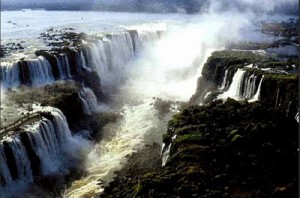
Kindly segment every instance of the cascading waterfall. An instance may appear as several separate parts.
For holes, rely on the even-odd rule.
[[[81,67],[87,70],[89,70],[89,68],[87,67],[85,59],[82,51],[80,51],[76,53],[77,57],[76,56],[77,63],[77,67]]]
[[[229,97],[238,100],[242,99],[241,98],[241,91],[243,79],[244,76],[246,71],[239,68],[236,72],[234,76],[233,77],[232,82],[228,90],[219,96],[219,98],[221,98],[225,99]]]
[[[226,69],[225,71],[223,80],[221,86],[219,86],[219,90],[224,90],[226,87],[228,75],[228,71],[230,70]]]
[[[20,182],[24,184],[32,182],[34,176],[41,176],[53,173],[59,170],[65,159],[63,159],[65,150],[72,141],[72,136],[65,117],[59,109],[48,107],[42,111],[50,113],[52,118],[45,118],[45,117],[31,125],[26,125],[23,127],[21,132],[8,138],[4,138],[1,142],[0,147],[0,183],[2,187],[0,187],[0,194],[4,194],[14,189]],[[42,110],[36,108],[35,112]]]
[[[260,100],[260,98],[261,86],[263,81],[264,75],[263,75],[260,80],[259,85],[255,94],[251,100],[249,100],[250,102]]]
[[[244,88],[242,95],[242,98],[250,99],[255,93],[257,86],[256,87],[256,82],[257,76],[256,76],[253,74],[251,74],[250,77],[247,77],[247,75],[245,75],[244,84],[243,86]]]
[[[106,61],[107,62],[105,53],[104,44],[101,40],[99,40],[94,43],[90,44],[88,44],[87,49],[86,58],[88,62],[87,63],[87,67],[93,69],[97,71],[98,75],[101,73],[104,75],[106,75],[108,69]]]
[[[54,81],[54,78],[52,74],[52,71],[50,63],[44,58],[45,57],[40,56],[36,58],[38,59],[31,59],[28,63],[29,66],[28,66],[31,82],[32,84],[30,85],[35,86],[47,84]]]
[[[162,157],[162,166],[165,166],[170,154],[171,147],[177,136],[176,133],[173,137],[172,135],[172,140],[170,144],[166,147],[168,148],[165,148],[166,146],[164,143],[163,146],[162,152],[163,150]]]
[[[0,177],[0,185],[3,186],[7,184],[10,184],[12,182],[12,178],[10,173],[7,161],[5,155],[3,147],[3,145],[1,145],[0,148],[0,174],[1,172]]]
[[[39,55],[36,59],[32,59],[25,61],[20,61],[13,63],[8,63],[2,62],[1,65],[1,83],[4,89],[5,88],[16,87],[22,84],[27,84],[33,86],[44,85],[53,82],[54,80],[50,63],[43,57]]]
[[[1,62],[0,71],[1,83],[3,87],[3,88],[16,87],[20,85],[21,84],[19,66],[19,62],[9,63],[11,62]]]
[[[86,50],[75,51],[75,66],[70,53],[52,54],[48,54],[50,57],[37,56],[37,58],[11,63],[1,63],[1,83],[5,88],[17,87],[23,84],[31,86],[35,86],[44,85],[60,79],[69,79],[73,77],[74,72],[82,72],[81,68],[91,71],[95,70],[101,78],[101,83],[109,85],[122,82],[121,77],[125,77],[126,64],[132,59],[135,54],[145,46],[145,42],[153,41],[158,38],[158,33],[152,33],[148,37],[146,31],[142,36],[136,35],[134,42],[129,32],[120,32],[122,33],[109,34],[94,43],[86,44]],[[0,178],[1,189],[0,193],[7,193],[12,189],[17,187],[20,182],[27,184],[33,181],[33,178],[38,175],[46,175],[54,173],[60,169],[63,165],[63,160],[64,148],[71,144],[73,137],[67,125],[66,119],[59,110],[50,108],[53,119],[44,118],[30,125],[22,127],[23,132],[4,140],[0,146],[1,155]],[[90,115],[98,110],[97,99],[90,88],[83,87],[78,94],[86,114]],[[135,50],[133,45],[136,46]]]
[[[65,54],[61,54],[58,56],[56,56],[57,60],[58,67],[60,72],[60,79],[67,79],[71,77],[70,70],[70,68],[68,58]]]
[[[31,86],[36,86],[48,84],[54,82],[54,72],[52,67],[57,67],[58,73],[56,80],[61,80],[72,79],[73,77],[71,70],[73,67],[74,72],[81,73],[83,68],[88,71],[95,70],[100,78],[102,86],[120,85],[126,77],[126,66],[130,60],[134,57],[135,54],[142,50],[147,43],[158,39],[161,33],[157,31],[134,31],[137,33],[132,35],[127,31],[124,32],[107,34],[93,43],[86,44],[84,47],[87,49],[77,50],[72,49],[75,53],[75,57],[70,57],[70,55],[62,53],[60,54],[53,54],[57,66],[51,65],[43,56],[39,56],[36,58],[23,61],[18,61],[13,63],[1,62],[1,83],[4,88],[12,88],[17,87],[23,84]],[[75,58],[75,65],[71,65],[70,58]]]
[[[146,48],[146,44],[147,45],[154,42],[155,41],[160,37],[161,32],[155,31],[146,31],[148,32],[142,31],[138,31],[138,39],[136,43],[135,44],[137,53],[138,52],[142,51],[142,49]]]
[[[225,99],[229,97],[230,97],[237,100],[241,100],[246,99],[250,101],[248,102],[251,102],[259,100],[261,86],[264,76],[259,76],[252,73],[253,74],[247,74],[246,70],[238,69],[234,75],[232,79],[232,82],[229,87],[227,91],[226,91],[217,98],[221,98]],[[225,72],[222,84],[219,88],[219,90],[226,90],[226,86],[228,86],[228,68]]]
[[[91,115],[96,112],[98,108],[97,99],[94,93],[91,89],[87,87],[83,87],[79,92],[78,95],[80,100],[81,100],[84,112],[87,115]]]

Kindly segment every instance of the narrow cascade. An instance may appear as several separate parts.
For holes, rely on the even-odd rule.
[[[276,96],[275,107],[273,108],[277,109],[280,105],[279,101],[277,100],[279,100],[280,92],[280,88],[278,88],[276,94]]]
[[[228,69],[225,70],[225,71],[223,80],[221,86],[218,87],[219,90],[224,90],[226,88],[228,73]]]
[[[167,148],[165,148],[166,146],[164,143],[163,147],[162,152],[163,150],[162,157],[162,166],[165,166],[167,161],[169,157],[172,144],[175,140],[177,136],[176,133],[172,138],[172,142],[169,144]]]
[[[295,120],[299,123],[299,110],[295,116]]]
[[[67,55],[63,54],[58,55],[60,56],[56,56],[57,60],[57,62],[60,74],[60,79],[69,79],[71,76],[70,72],[70,68],[68,59]]]
[[[87,87],[83,87],[78,94],[80,100],[81,100],[84,112],[87,115],[92,115],[92,113],[96,112],[98,107],[97,100],[97,99],[94,93],[91,89]]]
[[[211,91],[207,93],[206,94],[203,99],[205,100],[209,95],[211,95],[212,92]]]
[[[248,100],[251,102],[260,100],[260,95],[262,82],[263,82],[264,75],[263,75],[260,80],[260,81],[259,85],[255,94],[251,100]]]
[[[242,98],[242,84],[244,76],[246,71],[242,70],[243,69],[238,69],[234,75],[233,78],[232,82],[228,90],[219,96],[219,98],[225,99],[229,97],[234,99],[239,100]]]
[[[72,136],[65,117],[59,109],[47,107],[48,109],[42,111],[50,113],[52,118],[43,118],[33,124],[24,126],[21,132],[9,138],[5,138],[1,141],[0,148],[0,183],[2,187],[0,187],[0,194],[8,193],[21,183],[27,184],[33,181],[33,177],[46,175],[57,172],[62,167],[65,156],[64,153],[68,145],[72,140]],[[42,110],[37,108],[36,112]]]
[[[82,51],[78,51],[80,52],[77,52],[77,58],[76,56],[77,63],[77,67],[79,67],[83,68],[87,70],[91,70],[87,67],[86,62]]]

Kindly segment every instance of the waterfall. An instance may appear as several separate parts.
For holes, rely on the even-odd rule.
[[[19,62],[9,63],[11,62],[1,62],[0,71],[0,80],[3,87],[4,88],[16,87],[20,85],[21,84],[19,66]]]
[[[219,86],[219,90],[224,90],[226,87],[228,75],[228,69],[225,70],[225,71],[223,80],[221,86]]]
[[[60,72],[60,78],[63,79],[67,79],[71,77],[70,71],[70,67],[67,55],[63,54],[59,54],[61,55],[56,56],[58,65]]]
[[[104,42],[101,40],[99,40],[89,46],[88,48],[89,56],[90,57],[88,67],[97,71],[98,75],[99,76],[103,77],[107,75],[108,75],[108,69],[109,65],[107,63],[107,57],[105,53]],[[104,77],[103,80],[105,79]],[[104,83],[103,81],[102,83]]]
[[[169,144],[167,148],[165,148],[166,146],[167,145],[163,144],[163,149],[161,149],[165,152],[162,153],[162,166],[165,166],[167,161],[169,157],[172,144],[175,140],[177,136],[176,133],[173,137],[172,135],[172,140],[170,144]]]
[[[86,61],[85,59],[82,51],[78,51],[80,52],[77,52],[77,58],[76,56],[77,63],[77,67],[80,67],[85,69],[86,70],[92,71],[90,70],[91,69],[87,67]],[[82,71],[81,69],[80,71]]]
[[[299,123],[299,109],[297,113],[295,116],[295,120]]]
[[[130,35],[127,31],[123,33],[117,33],[106,35],[104,39],[104,43],[106,64],[103,69],[105,69],[106,70],[102,72],[102,82],[101,80],[102,85],[106,86],[114,84],[119,84],[121,83],[123,78],[125,78],[126,70],[126,66],[131,59],[132,61],[132,59],[134,55],[133,47]],[[99,75],[101,78],[101,73]]]
[[[96,112],[98,108],[97,99],[94,93],[90,88],[84,87],[79,91],[78,95],[82,103],[83,109],[85,114],[87,115],[91,115],[91,114]]]
[[[237,100],[241,99],[242,95],[242,84],[244,76],[246,71],[243,70],[239,68],[234,75],[232,81],[228,90],[219,96],[219,98],[221,98],[225,99],[229,97]]]
[[[2,62],[1,65],[1,83],[4,88],[7,88],[16,87],[24,83],[27,83],[32,86],[44,85],[53,82],[54,80],[50,63],[43,57],[42,56],[38,56],[37,58],[24,61],[20,62],[20,61],[12,63],[8,63]]]
[[[259,85],[255,94],[251,100],[249,100],[250,102],[260,100],[260,96],[261,86],[263,81],[264,75],[263,75],[260,80]]]
[[[256,76],[253,74],[251,74],[249,78],[246,74],[244,77],[245,77],[244,82],[244,86],[242,87],[244,87],[243,91],[242,98],[248,99],[253,98],[251,97],[255,94],[256,88],[256,82],[257,76]]]
[[[50,63],[44,58],[44,57],[40,56],[35,59],[32,59],[28,61],[28,67],[31,81],[32,85],[31,83],[32,86],[44,85],[54,81],[54,78],[52,74],[52,71]]]
[[[72,79],[76,73],[80,74],[83,68],[88,71],[95,70],[100,78],[102,86],[111,86],[121,84],[126,77],[127,64],[132,60],[136,53],[142,50],[146,44],[158,39],[160,34],[156,31],[139,32],[135,31],[137,34],[132,34],[128,31],[123,32],[111,33],[106,35],[92,43],[87,43],[79,50],[75,50],[71,49],[68,53],[54,54],[47,53],[51,60],[50,62],[43,57],[44,55],[31,59],[19,61],[13,63],[1,62],[0,72],[0,80],[4,88],[12,88],[17,87],[23,84],[30,86],[37,86],[52,83],[55,79],[59,80]],[[54,72],[56,76],[54,79]]]
[[[137,53],[141,51],[142,51],[146,46],[147,45],[154,42],[155,41],[160,37],[160,32],[156,31],[138,31],[138,39],[135,44]]]
[[[3,145],[0,145],[0,174],[1,172],[0,177],[0,186],[3,186],[12,182],[12,178],[9,170],[7,161],[5,155],[3,147]],[[0,191],[1,193],[1,189]]]
[[[279,97],[280,93],[279,95],[280,91],[280,88],[278,88],[276,93],[276,97],[275,106],[274,108],[276,109],[278,108],[276,107],[281,105],[277,103],[279,103],[278,99],[279,101]]]
[[[259,100],[260,94],[261,86],[264,76],[261,77],[254,74],[247,74],[245,70],[239,69],[238,69],[234,75],[232,79],[232,81],[227,91],[217,97],[225,99],[229,97],[230,97],[237,100],[247,99],[250,103],[251,102]],[[225,70],[225,72],[223,80],[221,86],[217,89],[222,90],[226,89],[228,82],[229,70]]]
[[[60,110],[48,107],[48,110],[42,112],[47,112],[51,114],[51,118],[48,116],[44,117],[40,120],[32,124],[23,126],[20,132],[8,138],[4,138],[1,142],[0,147],[0,194],[5,193],[10,188],[14,189],[20,182],[25,184],[33,181],[33,177],[47,175],[55,172],[59,170],[65,157],[64,155],[65,149],[72,139],[71,133],[65,117]]]

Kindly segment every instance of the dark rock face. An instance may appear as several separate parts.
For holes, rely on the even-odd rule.
[[[42,56],[50,63],[53,75],[53,76],[55,79],[56,80],[60,79],[60,74],[57,61],[55,57],[56,56],[46,51],[40,50],[35,52],[36,56]]]
[[[21,140],[28,154],[29,160],[30,160],[30,164],[33,176],[37,176],[40,175],[40,168],[41,162],[38,156],[35,152],[33,148],[32,149],[32,144],[30,142],[29,134],[25,132],[21,133],[20,134]]]
[[[297,137],[298,125],[296,121],[287,117],[279,112],[258,103],[238,102],[229,98],[225,103],[221,101],[216,101],[206,106],[193,106],[185,109],[170,120],[167,134],[164,138],[164,142],[168,145],[172,142],[170,155],[165,166],[158,169],[153,169],[145,173],[136,175],[130,181],[122,180],[122,184],[118,182],[112,183],[101,197],[272,197],[283,197],[297,197]],[[172,140],[175,134],[176,138]]]
[[[100,79],[96,71],[88,71],[86,70],[83,78],[84,80],[82,81],[86,84],[85,85],[91,88],[98,99],[105,99],[104,95],[101,89],[101,84]]]
[[[5,156],[7,160],[7,162],[11,176],[13,180],[14,180],[18,179],[18,175],[17,166],[15,158],[13,154],[12,148],[10,147],[9,143],[5,142],[4,141],[3,145]]]
[[[19,68],[20,74],[19,72],[21,82],[23,83],[21,84],[27,85],[31,85],[32,82],[30,76],[29,65],[27,61],[21,60],[18,62]]]
[[[299,105],[299,97],[298,92],[299,80],[299,76],[297,75],[267,75],[265,78],[261,88],[261,101],[269,106],[279,110],[279,111],[283,112],[287,116],[294,117],[298,111]]]

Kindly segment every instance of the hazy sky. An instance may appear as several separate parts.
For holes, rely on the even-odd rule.
[[[298,9],[298,0],[1,0],[2,6],[4,9],[9,6],[17,8],[21,8],[40,7],[56,9],[66,9],[70,8],[77,9],[97,9],[95,10],[107,9],[129,11],[144,11],[144,10],[160,12],[168,11],[177,12],[175,11],[185,10],[189,12],[198,12],[204,3],[204,2],[208,2],[215,7],[221,9],[230,9],[233,7],[247,9],[255,9],[261,11],[271,11],[275,8],[284,9],[293,9],[295,13]],[[45,7],[46,4],[49,7]]]

